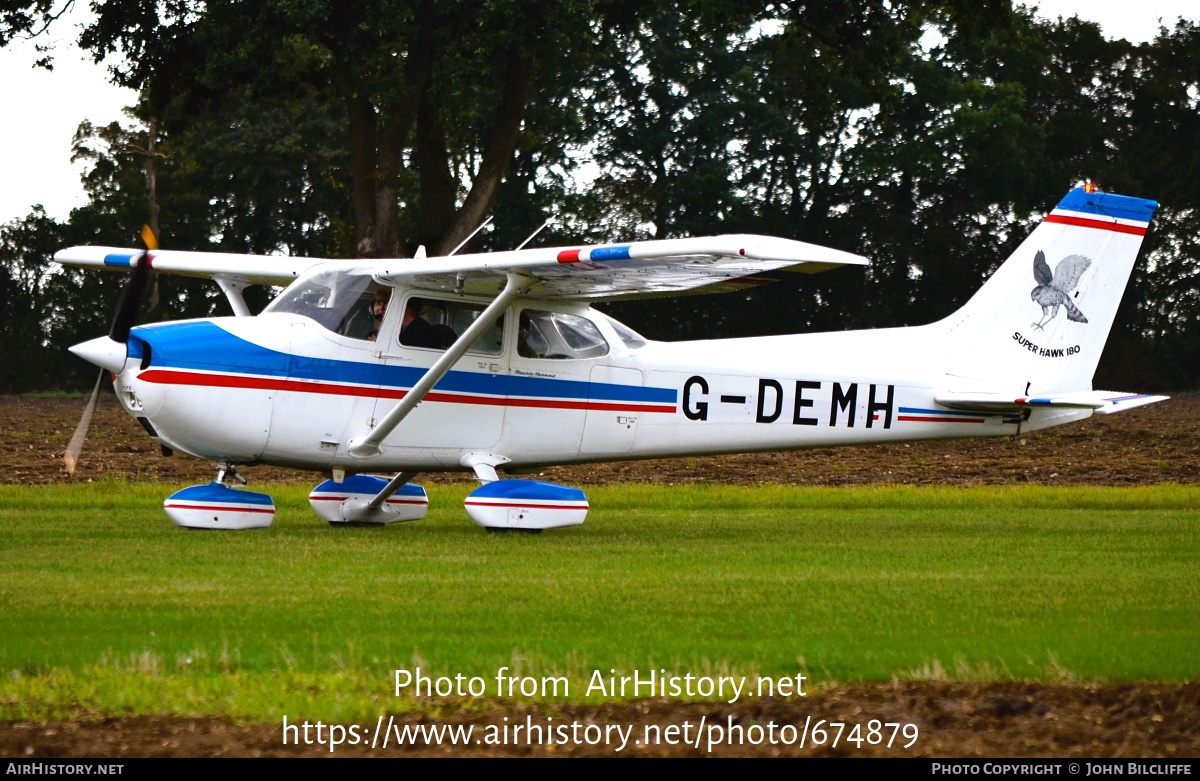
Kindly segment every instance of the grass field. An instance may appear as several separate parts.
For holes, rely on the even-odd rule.
[[[593,669],[808,676],[813,683],[916,678],[1187,681],[1200,675],[1200,488],[1167,485],[1142,488],[904,488],[829,489],[626,486],[588,489],[593,509],[586,526],[535,535],[486,535],[468,520],[460,503],[468,487],[434,486],[427,520],[381,529],[329,529],[308,509],[304,488],[269,488],[279,509],[273,529],[235,533],[182,531],[160,509],[169,488],[151,484],[99,483],[52,487],[0,487],[0,719],[131,713],[227,714],[239,719],[271,720],[283,710],[328,718],[357,718],[423,704],[392,697],[391,670],[419,666],[431,674],[492,676],[505,664],[526,675],[567,674],[578,700]]]

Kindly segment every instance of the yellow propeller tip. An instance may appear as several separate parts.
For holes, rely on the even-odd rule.
[[[145,245],[148,250],[158,250],[158,240],[152,228],[148,225],[143,225],[141,232],[141,237]]]

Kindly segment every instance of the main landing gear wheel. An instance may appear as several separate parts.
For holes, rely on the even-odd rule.
[[[489,532],[512,531],[535,533],[548,529],[583,524],[589,508],[584,492],[577,488],[536,481],[516,479],[505,479],[486,483],[471,493],[464,502],[465,508],[473,520]]]
[[[347,477],[340,483],[328,480],[316,487],[309,495],[310,504],[320,517],[332,526],[378,526],[396,522],[419,520],[425,517],[429,503],[425,488],[405,481],[415,475],[402,473],[392,481],[369,475],[356,475]]]
[[[271,497],[266,494],[231,488],[224,484],[227,479],[235,480],[244,485],[247,481],[236,470],[235,465],[222,463],[219,467],[216,481],[206,485],[189,486],[173,494],[164,501],[164,509],[173,522],[182,527],[194,529],[226,529],[237,530],[269,527],[273,521],[275,508]]]

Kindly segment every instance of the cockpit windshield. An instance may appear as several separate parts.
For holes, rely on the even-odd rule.
[[[265,309],[264,313],[291,313],[308,317],[327,329],[350,338],[372,339],[377,331],[378,325],[373,310],[377,291],[387,289],[374,281],[368,269],[320,269],[294,282]]]

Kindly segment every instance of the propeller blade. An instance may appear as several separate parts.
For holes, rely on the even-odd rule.
[[[139,255],[129,280],[123,292],[109,335],[112,340],[123,344],[127,343],[130,332],[135,322],[150,275],[149,249]],[[144,232],[153,240],[153,235],[147,227]]]
[[[141,230],[141,237],[147,250],[153,251],[158,249],[158,239],[156,233],[148,224],[144,224]]]
[[[76,428],[64,454],[63,459],[68,476],[74,475],[98,397],[106,370],[102,370],[97,378],[96,384],[79,423]]]

